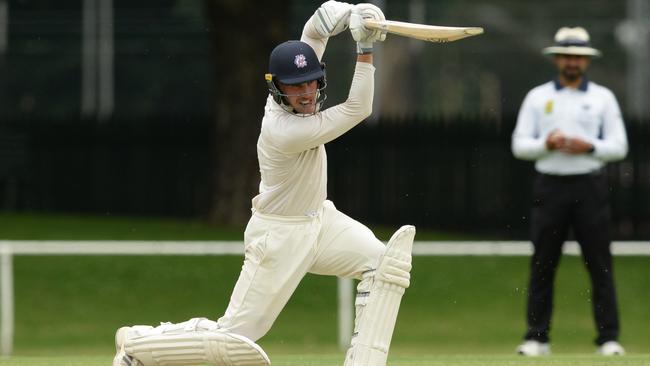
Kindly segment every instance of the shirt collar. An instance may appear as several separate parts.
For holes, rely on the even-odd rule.
[[[583,92],[586,92],[588,88],[589,81],[587,77],[583,76],[581,83],[578,87],[577,89]],[[560,83],[558,78],[556,78],[553,80],[556,91],[558,91],[564,88]]]

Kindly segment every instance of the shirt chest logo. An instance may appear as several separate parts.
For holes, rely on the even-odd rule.
[[[548,100],[545,105],[544,110],[545,114],[551,114],[553,111],[553,107],[554,105],[553,100]]]

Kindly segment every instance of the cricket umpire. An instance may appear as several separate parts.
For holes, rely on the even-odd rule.
[[[304,276],[308,273],[359,279],[355,326],[351,345],[344,360],[346,366],[385,366],[401,298],[410,283],[411,253],[416,228],[403,225],[384,246],[366,226],[342,213],[327,198],[327,161],[325,144],[344,134],[371,114],[374,89],[373,43],[385,40],[385,33],[363,28],[363,19],[384,20],[383,11],[371,4],[351,4],[328,0],[305,24],[301,40],[284,42],[271,51],[268,73],[265,77],[269,91],[257,145],[260,174],[259,194],[252,199],[252,215],[244,234],[245,255],[243,266],[224,315],[216,321],[203,318],[194,318],[179,324],[166,323],[156,327],[142,326],[122,327],[117,332],[114,366],[138,366],[202,364],[221,365],[270,365],[269,358],[256,342],[267,333]],[[325,65],[321,61],[329,38],[349,28],[356,43],[356,65],[348,97],[344,103],[322,110],[326,85]]]
[[[571,230],[580,246],[584,262],[591,278],[593,311],[597,332],[597,353],[605,355],[624,355],[624,348],[618,343],[619,321],[610,248],[610,211],[608,199],[609,186],[603,170],[607,162],[621,160],[626,156],[628,148],[626,133],[620,109],[614,94],[607,88],[589,80],[585,73],[592,58],[602,55],[600,51],[590,46],[590,37],[583,27],[562,27],[556,32],[554,45],[542,51],[552,57],[558,73],[555,79],[532,89],[523,101],[512,137],[512,150],[515,157],[525,160],[534,160],[537,174],[534,180],[530,231],[534,252],[531,260],[527,307],[527,329],[523,343],[516,349],[519,354],[533,356],[550,354],[549,332],[551,327],[554,277],[560,260],[563,244]]]

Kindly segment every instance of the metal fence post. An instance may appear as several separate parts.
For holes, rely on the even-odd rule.
[[[353,310],[354,306],[353,287],[353,280],[348,278],[338,278],[338,337],[339,347],[341,350],[345,350],[349,347],[353,330],[354,315]]]
[[[0,350],[2,356],[7,357],[11,355],[13,348],[14,320],[14,300],[13,277],[13,255],[10,245],[2,243],[0,246],[1,259],[0,260],[0,287],[1,325],[0,331],[1,341]]]

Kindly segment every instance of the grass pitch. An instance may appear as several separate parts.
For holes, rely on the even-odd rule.
[[[645,366],[650,365],[650,355],[631,355],[620,357],[606,357],[591,355],[565,355],[536,358],[524,358],[520,356],[486,355],[396,355],[390,357],[387,365],[394,366]],[[56,357],[20,357],[5,359],[0,359],[0,366],[103,366],[110,365],[111,357],[103,356],[58,356]],[[337,366],[342,364],[342,354],[295,354],[291,355],[279,355],[272,358],[272,365],[291,366]]]
[[[241,265],[241,258],[236,257],[25,256],[14,258],[16,310],[15,354],[19,356],[44,356],[62,354],[102,354],[112,348],[114,331],[120,326],[130,324],[157,324],[161,321],[182,322],[192,317],[205,316],[216,320],[224,310]],[[396,349],[416,353],[427,352],[437,354],[510,354],[520,341],[524,331],[525,306],[528,257],[415,257],[412,283],[403,299],[393,340]],[[304,279],[270,331],[259,343],[265,348],[281,347],[280,355],[296,351],[319,354],[336,349],[337,321],[336,282],[332,277],[310,275]],[[588,354],[594,351],[595,332],[592,317],[589,282],[581,261],[575,257],[563,258],[557,281],[553,334],[553,351],[558,354]],[[631,354],[650,354],[650,335],[647,331],[650,317],[647,306],[650,301],[650,257],[618,257],[616,267],[622,327],[621,342]]]
[[[595,331],[592,316],[589,280],[580,257],[564,257],[558,273],[552,334],[553,356],[536,359],[516,357],[512,354],[524,331],[524,315],[529,257],[460,257],[415,257],[411,285],[402,302],[389,363],[393,366],[457,366],[502,365],[601,366],[609,365],[650,366],[650,313],[646,310],[650,299],[650,257],[615,257],[615,268],[622,323],[621,341],[630,355],[619,358],[593,356]],[[90,366],[111,364],[114,330],[125,324],[156,324],[161,321],[180,322],[199,315],[215,319],[223,313],[243,260],[237,256],[213,257],[173,256],[140,257],[128,256],[18,256],[14,258],[16,326],[13,358],[0,358],[0,366]],[[308,275],[302,282],[269,333],[258,342],[267,350],[275,365],[302,366],[342,365],[343,353],[337,350],[336,281],[330,277]],[[189,240],[240,239],[241,230],[220,230],[189,222],[127,218],[15,217],[0,214],[0,239],[118,239]],[[418,239],[443,239],[432,235]]]

